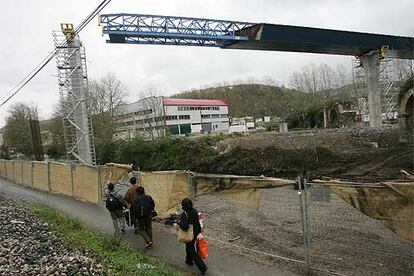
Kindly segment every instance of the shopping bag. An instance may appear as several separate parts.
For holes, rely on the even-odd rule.
[[[200,237],[202,238],[196,240],[196,243],[197,251],[199,255],[202,259],[207,259],[208,257],[208,245],[206,239],[204,237]]]
[[[194,225],[190,224],[188,230],[186,231],[183,230],[179,227],[178,226],[177,238],[179,242],[184,242],[184,243],[192,241],[194,239],[193,226]]]

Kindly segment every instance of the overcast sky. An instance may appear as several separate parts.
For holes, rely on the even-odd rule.
[[[129,101],[137,100],[137,91],[150,83],[162,88],[166,95],[193,88],[199,88],[224,82],[230,83],[240,79],[254,78],[259,80],[271,75],[279,84],[288,85],[291,73],[310,63],[326,63],[334,66],[341,62],[351,71],[351,57],[278,52],[227,50],[212,48],[194,47],[106,44],[96,18],[81,32],[81,39],[86,49],[89,78],[99,78],[107,72],[114,72],[130,91]],[[328,0],[214,0],[210,1],[184,0],[113,0],[102,13],[135,13],[195,17],[305,26],[397,35],[409,35],[414,26],[413,20],[414,4],[413,0]],[[0,100],[53,49],[52,31],[59,29],[61,22],[80,23],[102,0],[2,0],[0,12]],[[55,62],[51,62],[45,69],[8,104],[0,108],[0,127],[4,126],[5,118],[10,104],[21,102],[38,105],[41,119],[48,118],[58,100],[58,89]]]

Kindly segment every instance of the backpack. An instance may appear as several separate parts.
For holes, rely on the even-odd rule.
[[[135,200],[133,204],[134,214],[136,218],[151,218],[152,216],[153,207],[151,201],[148,196],[138,196]]]
[[[106,204],[106,208],[110,211],[121,210],[123,209],[123,205],[118,198],[117,198],[111,194],[107,197]]]

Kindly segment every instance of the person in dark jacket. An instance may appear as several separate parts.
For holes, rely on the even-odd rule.
[[[207,267],[201,258],[196,251],[195,247],[195,243],[198,235],[201,234],[201,227],[198,216],[198,211],[193,208],[193,202],[188,198],[184,198],[181,203],[183,211],[179,223],[179,227],[186,232],[189,228],[189,224],[193,224],[194,238],[192,241],[186,243],[186,258],[185,263],[191,266],[195,263],[198,268],[201,272],[202,275],[204,275],[207,269]]]
[[[130,225],[133,225],[136,230],[138,226],[136,221],[135,218],[135,214],[134,216],[132,205],[138,196],[138,190],[137,192],[139,186],[141,185],[137,184],[137,180],[135,177],[131,177],[130,180],[130,184],[133,185],[129,187],[126,192],[124,196],[124,200],[126,203],[129,210],[129,214],[132,221],[131,220]]]
[[[133,204],[133,211],[136,222],[138,226],[135,230],[135,234],[140,234],[146,242],[146,248],[151,248],[153,245],[152,220],[155,208],[155,203],[150,195],[146,195],[144,187],[140,186],[137,189],[137,196]]]

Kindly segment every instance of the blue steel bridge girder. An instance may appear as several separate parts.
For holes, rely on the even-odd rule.
[[[109,36],[108,43],[152,44],[165,45],[177,45],[215,47],[220,47],[226,49],[236,49],[282,51],[354,56],[361,57],[374,51],[379,51],[387,48],[386,55],[395,58],[414,59],[414,37],[407,37],[326,29],[274,24],[240,22],[232,21],[183,17],[133,14],[120,13],[119,14],[109,14],[101,15],[100,21],[102,25],[103,33]]]
[[[167,16],[129,14],[120,13],[122,14],[109,14],[101,15],[100,22],[102,25],[103,34],[109,35],[108,43],[148,44],[171,45],[201,46],[208,47],[225,47],[230,44],[239,41],[245,41],[249,39],[247,35],[236,35],[240,30],[255,25],[254,23],[194,18]]]

